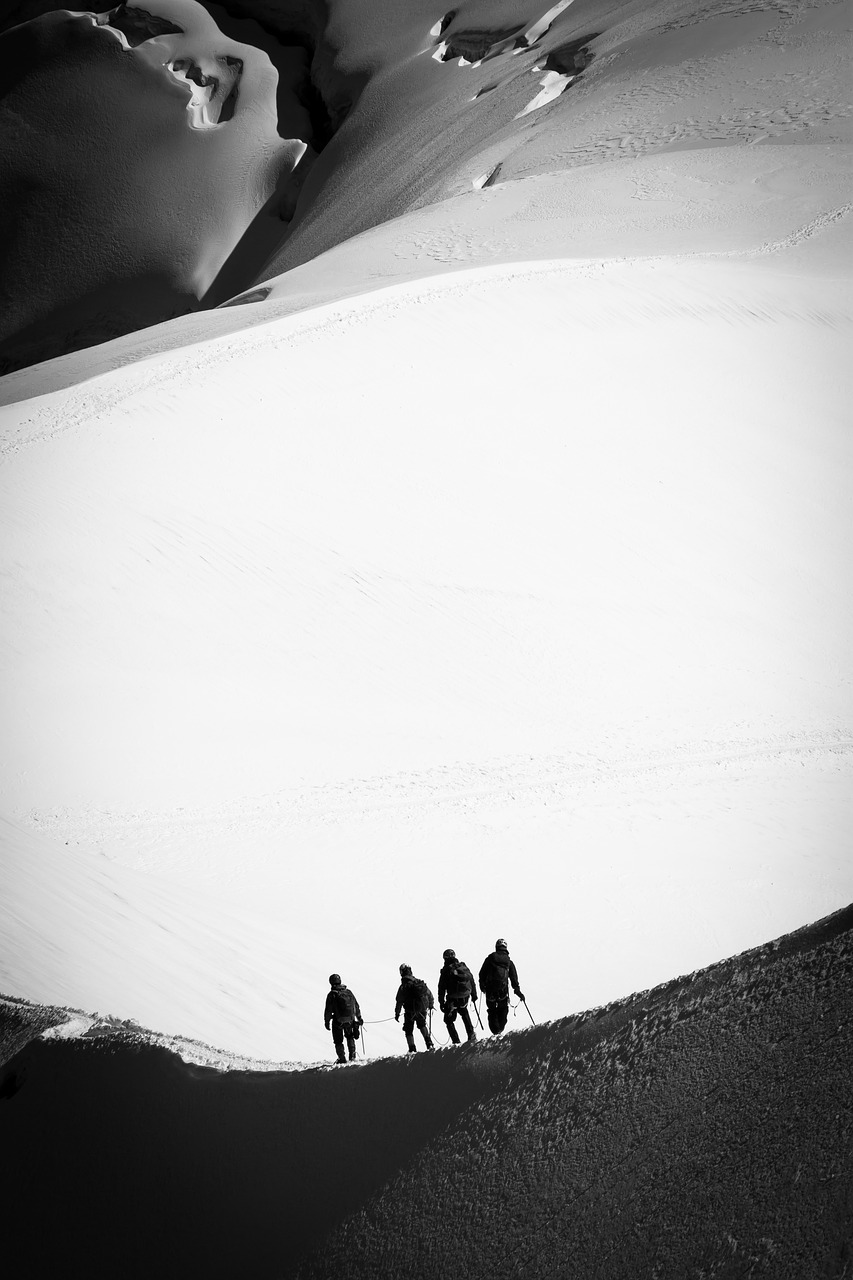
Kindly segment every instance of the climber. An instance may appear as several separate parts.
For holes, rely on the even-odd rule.
[[[457,1014],[459,1014],[467,1033],[468,1041],[477,1039],[472,1023],[468,1006],[469,999],[477,1000],[477,987],[474,977],[464,962],[458,960],[454,949],[446,949],[443,953],[444,964],[440,973],[438,988],[439,1007],[443,1013],[451,1041],[455,1044],[459,1044],[459,1037],[455,1024]]]
[[[519,1001],[524,1002],[525,998],[520,990],[516,968],[509,955],[506,941],[502,938],[498,938],[495,944],[495,950],[484,961],[479,972],[479,980],[481,989],[486,998],[488,1022],[491,1031],[495,1034],[500,1034],[505,1028],[508,1016],[509,1004],[509,987],[510,983]]]
[[[360,1034],[359,1029],[363,1024],[360,1008],[356,997],[343,983],[340,975],[334,972],[329,978],[330,990],[326,998],[324,1014],[324,1022],[326,1030],[331,1029],[338,1063],[345,1063],[347,1059],[344,1053],[344,1039],[346,1039],[350,1062],[356,1058],[356,1040]]]
[[[414,1027],[417,1026],[424,1040],[426,1049],[431,1051],[434,1047],[427,1024],[426,1015],[434,1006],[433,994],[422,979],[413,976],[411,966],[401,963],[399,970],[401,981],[396,995],[395,1018],[399,1022],[401,1009],[404,1011],[403,1028],[407,1043],[409,1053],[417,1052],[414,1037]]]

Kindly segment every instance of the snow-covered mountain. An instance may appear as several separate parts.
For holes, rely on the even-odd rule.
[[[312,1062],[331,1054],[321,1018],[328,973],[341,971],[370,1019],[372,1054],[401,1052],[403,1037],[390,1018],[401,960],[434,984],[446,945],[474,966],[506,935],[536,1019],[558,1018],[711,963],[834,910],[851,899],[850,512],[850,109],[845,98],[850,16],[843,5],[798,3],[460,3],[450,14],[426,2],[249,3],[200,10],[191,0],[79,17],[27,0],[12,11],[0,102],[5,358],[16,369],[0,380],[0,524],[3,551],[0,989],[10,995],[104,1012],[257,1056]]]

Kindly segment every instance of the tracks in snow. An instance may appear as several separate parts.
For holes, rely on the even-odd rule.
[[[151,837],[158,846],[190,828],[227,830],[241,841],[252,834],[314,825],[335,826],[356,816],[395,811],[400,817],[459,812],[471,817],[481,810],[512,809],[539,805],[560,808],[589,803],[591,795],[665,789],[685,779],[736,769],[747,771],[770,765],[846,768],[853,759],[853,731],[822,731],[762,738],[687,743],[610,759],[580,751],[519,756],[475,762],[454,762],[421,771],[341,781],[233,799],[213,809],[185,808],[162,812],[65,811],[22,815],[44,835],[97,844]]]

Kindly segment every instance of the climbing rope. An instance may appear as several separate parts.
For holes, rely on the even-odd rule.
[[[449,1036],[445,1039],[439,1038],[432,1029],[432,1020],[430,1016],[429,1029],[430,1037],[433,1041],[437,1042],[440,1046],[445,1047],[451,1043]],[[393,1016],[384,1019],[370,1020],[363,1020],[362,1025],[377,1025],[388,1022],[397,1020]]]
[[[432,1040],[441,1047],[445,1047],[453,1043],[449,1035],[445,1038],[440,1038],[433,1029],[432,1022],[432,1010],[430,1010],[429,1023],[429,1033]],[[481,1028],[485,1030],[480,1011],[482,1003],[482,992],[477,1001],[470,1002],[475,1011]],[[515,1018],[518,1008],[523,1005],[533,1023],[535,1021],[525,1001],[520,1001],[515,1004],[510,1000],[510,1007]],[[363,1025],[378,1025],[392,1021],[400,1021],[392,1016],[382,1019],[363,1020]]]
[[[451,1043],[449,1035],[446,1039],[440,1039],[432,1028],[432,1011],[430,1011],[429,1029],[431,1038],[434,1043],[438,1043],[441,1047],[445,1047]]]

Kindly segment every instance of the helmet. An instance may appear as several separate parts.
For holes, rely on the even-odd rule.
[[[342,981],[341,977],[338,973],[334,973],[330,975],[329,980],[330,986],[336,986],[341,985]]]
[[[399,972],[401,976],[412,975],[412,969],[410,965],[406,964],[401,964],[399,967]]]
[[[508,951],[508,946],[505,939],[501,938],[498,938],[495,944],[495,950],[501,950]]]
[[[443,953],[443,959],[445,960],[456,959],[456,954],[453,949],[445,949]]]

